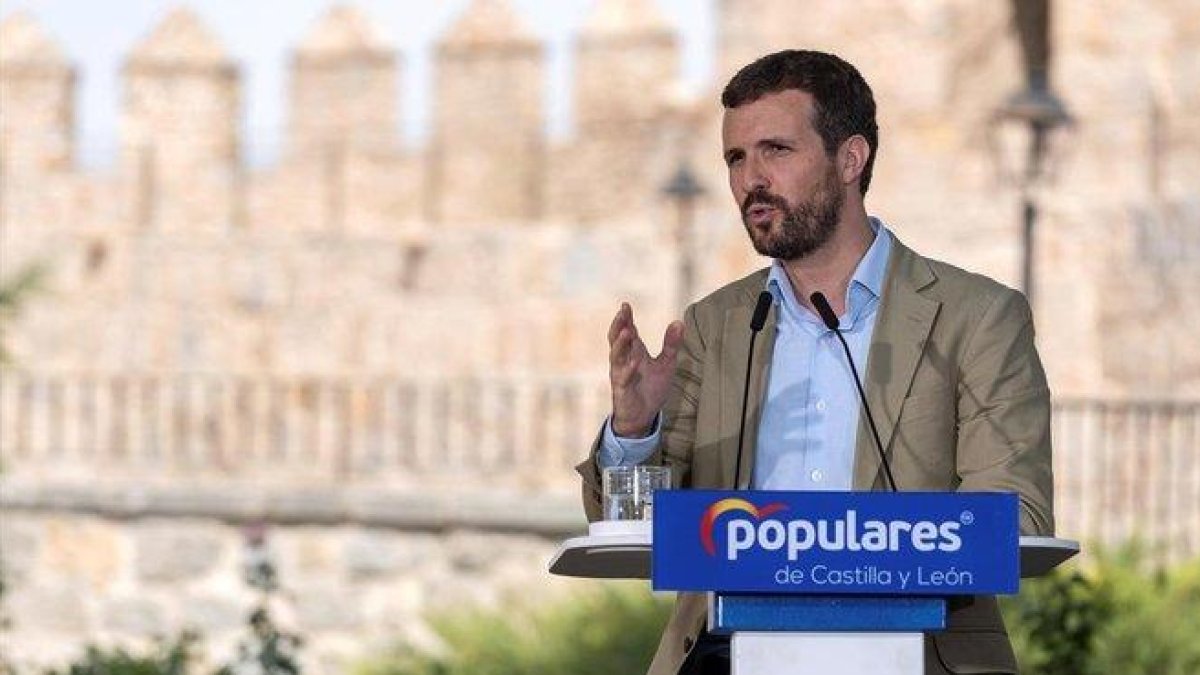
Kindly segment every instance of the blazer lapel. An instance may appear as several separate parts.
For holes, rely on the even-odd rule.
[[[777,307],[772,305],[765,324],[755,341],[745,424],[745,444],[741,459],[740,485],[734,486],[743,393],[746,380],[746,360],[750,344],[750,323],[757,298],[757,293],[746,302],[727,311],[722,338],[726,347],[722,352],[728,356],[722,365],[721,439],[725,439],[720,456],[723,487],[745,489],[751,484],[759,422],[763,406],[767,380],[776,333]]]
[[[921,295],[919,291],[937,280],[927,261],[894,239],[887,280],[875,324],[863,386],[886,454],[891,459],[890,445],[904,401],[940,308],[940,303]],[[865,411],[861,411],[856,441],[853,486],[857,490],[872,490],[882,483],[882,470]]]

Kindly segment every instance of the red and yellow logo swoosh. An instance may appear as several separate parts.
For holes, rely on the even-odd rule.
[[[764,518],[787,508],[786,504],[778,502],[769,504],[760,508],[743,499],[735,498],[726,498],[712,504],[705,512],[700,522],[700,535],[702,543],[707,553],[711,556],[716,555],[716,547],[713,538],[713,530],[715,522],[720,515],[731,511],[743,511],[748,513],[758,520]]]

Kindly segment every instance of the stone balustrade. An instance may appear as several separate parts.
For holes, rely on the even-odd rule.
[[[372,525],[421,529],[451,524],[548,533],[570,532],[580,526],[572,464],[583,456],[609,406],[604,376],[423,379],[258,378],[196,375],[92,376],[42,374],[9,370],[0,377],[0,454],[7,507],[83,510],[125,517],[140,515],[209,516],[233,521],[266,518],[282,522],[360,522]],[[1175,558],[1200,554],[1200,401],[1057,400],[1054,417],[1056,500],[1060,534],[1111,545],[1135,537],[1158,547],[1157,554]],[[542,508],[527,508],[530,494],[541,500]]]
[[[249,378],[220,375],[116,375],[103,377],[51,375],[6,371],[0,377],[0,416],[9,421],[0,432],[0,453],[8,476],[36,476],[64,482],[144,481],[159,484],[252,480],[264,485],[311,486],[347,485],[416,488],[442,478],[512,488],[550,488],[572,482],[569,468],[585,452],[608,408],[608,387],[603,378],[561,377],[426,379]]]
[[[1053,414],[1053,434],[1055,446],[1055,495],[1058,530],[1062,535],[1082,540],[1085,545],[1097,543],[1115,545],[1135,538],[1148,545],[1151,556],[1171,562],[1200,556],[1200,401],[1057,400]]]

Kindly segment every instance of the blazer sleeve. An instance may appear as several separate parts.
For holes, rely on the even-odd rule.
[[[966,491],[1009,491],[1018,494],[1020,502],[1020,532],[1025,535],[1052,535],[1054,531],[1052,458],[1050,422],[1050,395],[1044,370],[1035,346],[1031,312],[1024,296],[1008,288],[994,297],[983,312],[965,350],[958,394],[959,419],[957,469],[961,482],[959,489]]]

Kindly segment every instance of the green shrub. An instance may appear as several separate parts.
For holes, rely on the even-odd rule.
[[[425,654],[408,647],[399,647],[394,652],[361,665],[357,675],[605,675],[643,672],[651,659],[670,609],[670,600],[650,595],[644,583],[606,583],[556,604],[540,608],[517,608],[508,613],[475,611],[434,617],[431,624],[445,647],[443,656]]]
[[[1195,675],[1200,672],[1200,559],[1167,571],[1153,569],[1135,546],[1113,553],[1096,553],[1088,566],[1062,568],[1043,578],[1022,583],[1021,594],[1000,601],[1023,675]]]
[[[1167,571],[1155,571],[1134,548],[1111,554],[1094,554],[1087,565],[1065,567],[1044,578],[1022,583],[1021,594],[1000,601],[1024,675],[1200,675],[1200,559]],[[548,607],[516,609],[508,614],[478,611],[438,616],[431,622],[444,647],[438,656],[403,647],[360,666],[357,675],[499,675],[520,674],[590,675],[644,672],[669,612],[670,599],[652,597],[643,584],[601,584],[590,591]]]
[[[88,646],[82,658],[61,671],[53,670],[46,671],[46,675],[186,675],[194,669],[195,651],[199,638],[195,633],[185,632],[173,640],[160,640],[148,654],[142,655],[133,654],[121,648],[104,649],[94,646]]]
[[[1126,567],[1106,572],[1113,581],[1113,609],[1110,620],[1098,635],[1089,662],[1088,675],[1197,675],[1200,671],[1200,559],[1192,563],[1166,571],[1149,571],[1137,576],[1136,570]]]
[[[1080,668],[1093,649],[1097,635],[1108,620],[1111,610],[1111,602],[1105,587],[1077,570],[1062,570],[1041,579],[1023,582],[1018,596],[1001,598],[1001,605],[1022,672],[1029,675],[1082,673]]]
[[[303,641],[298,635],[282,631],[274,624],[265,601],[252,611],[248,620],[250,635],[239,643],[237,656],[235,661],[218,669],[214,675],[237,675],[241,673],[254,673],[258,675],[298,675],[301,671],[298,659],[298,652]]]
[[[29,298],[43,289],[47,275],[47,267],[39,262],[25,266],[10,278],[0,281],[0,364],[8,364],[10,356],[5,347],[5,339],[6,331],[18,316]]]

